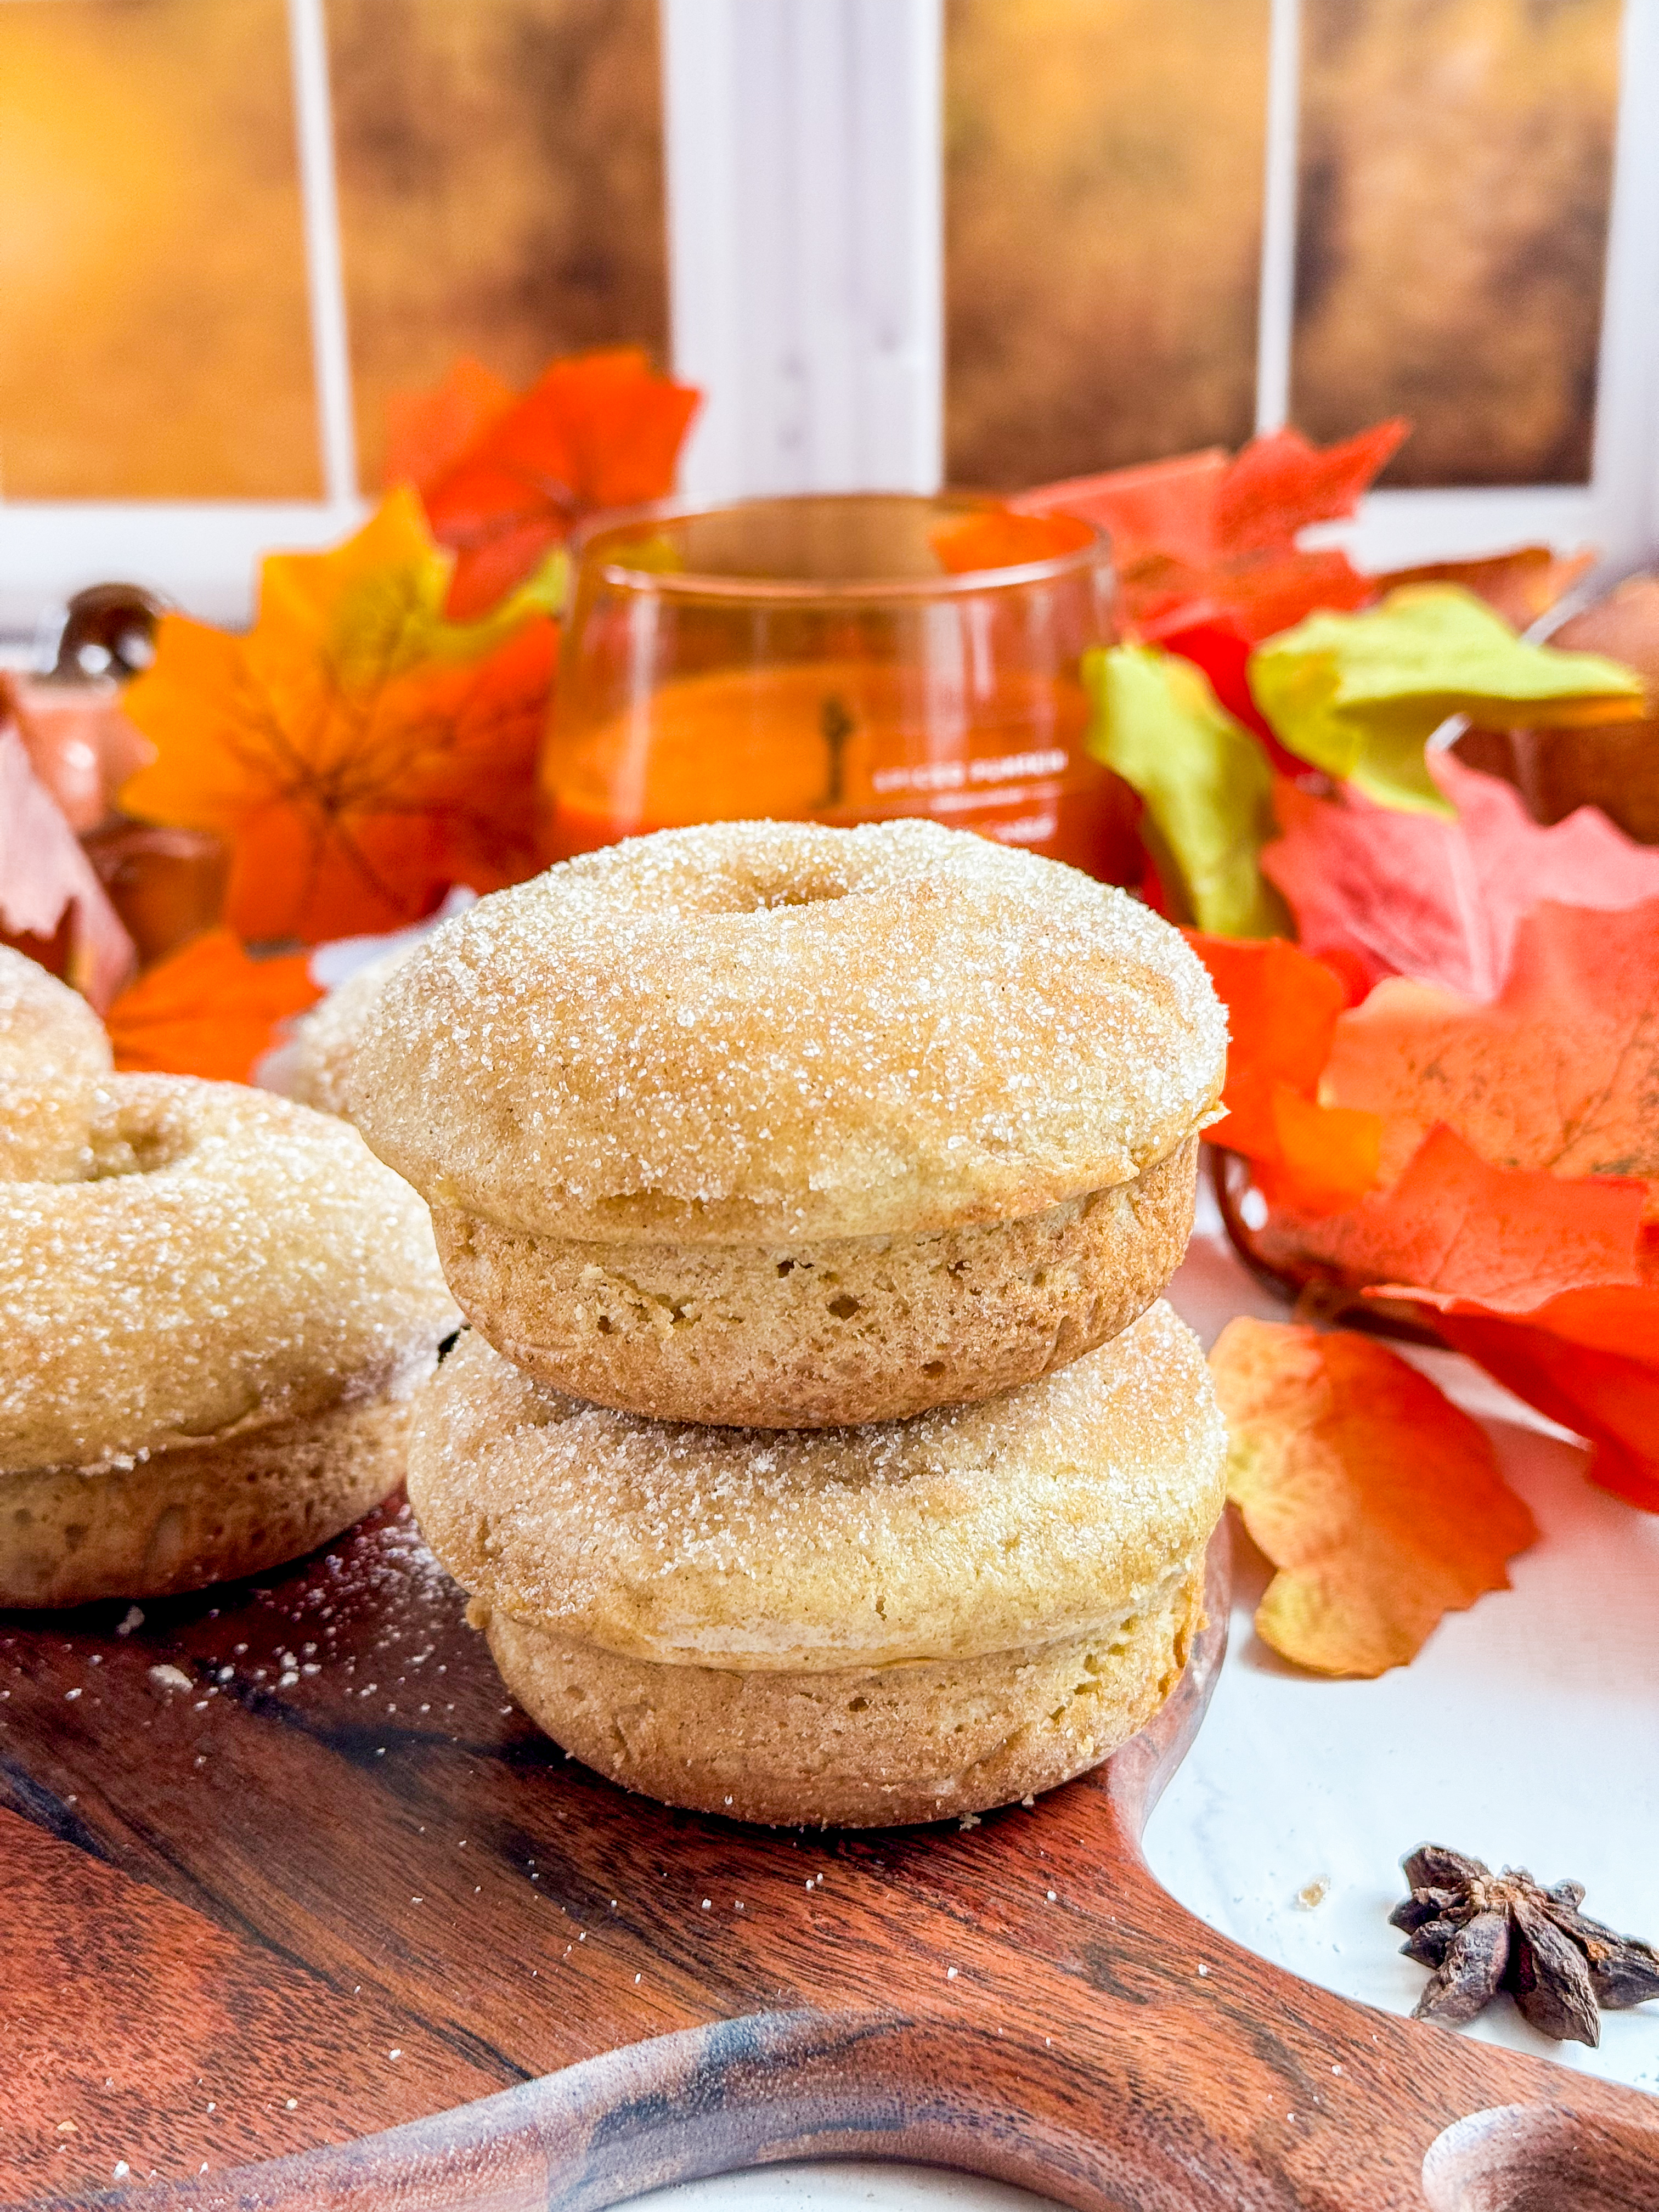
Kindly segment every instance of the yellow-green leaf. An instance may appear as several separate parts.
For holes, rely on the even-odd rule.
[[[1371,610],[1353,613],[1319,611],[1257,649],[1248,666],[1251,693],[1275,734],[1288,750],[1387,806],[1446,814],[1455,811],[1430,778],[1423,756],[1425,741],[1445,718],[1462,712],[1488,727],[1511,727],[1544,718],[1554,727],[1626,718],[1641,708],[1643,681],[1633,671],[1595,654],[1560,652],[1524,641],[1485,603],[1455,586],[1424,585],[1398,588]]]
[[[1087,741],[1093,754],[1131,785],[1145,804],[1143,830],[1168,887],[1188,911],[1182,917],[1212,934],[1252,938],[1290,933],[1287,910],[1257,866],[1261,846],[1273,835],[1272,771],[1259,740],[1222,708],[1203,673],[1192,662],[1152,647],[1126,646],[1093,651],[1084,657],[1083,675],[1095,708]]]

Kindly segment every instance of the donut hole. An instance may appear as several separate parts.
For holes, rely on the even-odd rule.
[[[759,913],[832,902],[846,896],[853,888],[846,867],[846,856],[839,853],[820,856],[796,850],[785,856],[757,852],[744,856],[744,861],[732,870],[727,880],[729,890],[741,904],[738,910]]]
[[[81,1180],[92,1182],[130,1176],[155,1173],[177,1164],[191,1150],[191,1135],[184,1116],[167,1105],[148,1101],[123,1105],[106,1116],[94,1118],[87,1132],[87,1151]]]

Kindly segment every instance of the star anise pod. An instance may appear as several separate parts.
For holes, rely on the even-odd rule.
[[[1585,1889],[1574,1881],[1544,1888],[1525,1869],[1506,1869],[1498,1876],[1484,1863],[1435,1844],[1425,1844],[1402,1863],[1413,1893],[1390,1913],[1391,1924],[1407,1932],[1404,1953],[1432,1969],[1414,2016],[1450,2025],[1465,2024],[1506,1988],[1529,2023],[1553,2039],[1599,2044],[1599,2009],[1624,2009],[1659,1996],[1659,1951],[1644,1941],[1620,1935],[1580,1911]]]

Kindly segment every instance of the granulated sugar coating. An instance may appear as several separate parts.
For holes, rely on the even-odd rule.
[[[429,1366],[438,1338],[453,1323],[424,1207],[344,1124],[246,1088],[171,1077],[129,1075],[8,1091],[0,1133],[0,1469],[104,1467],[398,1390]]]
[[[103,1025],[85,1000],[23,954],[0,945],[0,1081],[15,1079],[38,1080],[60,1076],[97,1075],[112,1065],[112,1046]]]
[[[416,1401],[410,1442],[410,1497],[429,1544],[459,1581],[503,1613],[614,1653],[659,1662],[756,1669],[832,1668],[984,1654],[1110,1630],[1193,1574],[1223,1505],[1225,1437],[1201,1350],[1162,1302],[1118,1337],[1055,1375],[996,1399],[893,1424],[805,1431],[714,1429],[642,1420],[586,1405],[531,1382],[473,1334],[465,1337]]]
[[[842,830],[757,822],[665,832],[570,860],[447,925],[386,985],[360,1054],[351,1110],[375,1149],[429,1198],[511,1228],[568,1237],[751,1243],[815,1237],[912,1234],[1019,1215],[1137,1176],[1212,1117],[1224,1069],[1225,1021],[1201,966],[1175,931],[1126,894],[1057,864],[921,821]]]

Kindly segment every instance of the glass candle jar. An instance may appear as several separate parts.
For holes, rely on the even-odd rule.
[[[1139,879],[1133,796],[1085,749],[1090,705],[1078,677],[1079,655],[1115,635],[1115,582],[1104,537],[1085,521],[1058,525],[1059,551],[1019,565],[953,574],[947,564],[952,533],[1001,511],[986,498],[881,494],[765,498],[695,513],[665,507],[597,523],[572,542],[573,589],[541,778],[543,851],[549,860],[659,828],[729,818],[812,819],[836,825],[920,814],[1066,860],[1115,880]]]

